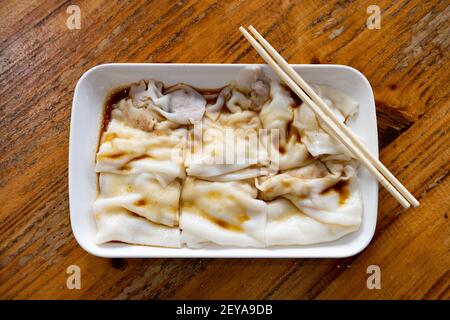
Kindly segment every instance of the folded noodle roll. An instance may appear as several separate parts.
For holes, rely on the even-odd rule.
[[[249,167],[239,170],[228,173],[206,177],[202,177],[203,180],[221,182],[237,181],[250,179],[255,178],[262,175],[266,173],[269,169],[262,167],[256,166],[254,167]]]
[[[278,198],[268,203],[268,213],[266,233],[266,242],[268,246],[277,245],[305,245],[324,242],[333,241],[341,237],[358,229],[358,225],[345,226],[334,224],[329,224],[321,222],[310,217],[296,207],[288,200],[282,198]]]
[[[354,172],[349,168],[345,171],[343,167],[333,173],[331,173],[325,165],[321,161],[316,161],[308,165],[300,168],[288,170],[272,177],[261,177],[258,182],[257,187],[261,192],[260,197],[265,200],[272,200],[276,197],[288,194],[294,194],[300,197],[307,197],[311,193],[319,193],[329,187],[335,185],[338,181],[349,178],[343,175],[344,172],[350,173]]]
[[[122,122],[124,124],[130,127],[146,131],[151,131],[155,128],[158,123],[162,121],[162,117],[155,112],[151,110],[146,106],[137,108],[133,103],[131,99],[123,99],[113,106],[111,113],[111,119]]]
[[[293,126],[297,128],[301,136],[301,140],[314,157],[318,157],[324,155],[328,155],[328,159],[333,159],[350,160],[352,155],[345,146],[322,129],[324,126],[315,115],[311,108],[307,104],[303,104],[295,110],[294,117]],[[317,86],[312,86],[318,94],[333,111],[341,122],[345,121],[356,113],[358,105],[355,101],[346,95],[336,90],[326,86]]]
[[[339,166],[335,164],[331,167],[333,172],[330,172],[326,165],[317,160],[315,163],[302,168],[290,170],[273,177],[265,178],[260,178],[257,184],[257,188],[261,191],[261,198],[267,200],[272,200],[277,197],[281,196],[291,201],[296,207],[307,215],[321,222],[348,226],[353,225],[359,225],[361,221],[362,209],[362,201],[360,192],[357,186],[357,179],[355,174],[355,170],[352,164],[343,165]]]
[[[357,185],[357,180],[355,176],[348,180],[342,180],[335,185],[318,194],[313,193],[307,198],[298,197],[292,194],[285,195],[284,197],[290,200],[295,206],[303,211],[307,215],[315,219],[324,223],[335,224],[346,226],[359,226],[361,222],[363,208],[361,194]]]
[[[205,108],[205,116],[214,121],[216,121],[220,115],[220,113],[225,103],[225,101],[229,100],[229,99],[231,95],[231,90],[228,86],[224,88],[223,88],[217,97],[215,103],[213,104],[207,104]]]
[[[114,119],[109,124],[106,132],[103,134],[100,147],[97,154],[96,169],[97,172],[105,172],[121,174],[128,174],[151,173],[163,183],[168,184],[176,178],[184,178],[185,172],[183,164],[187,140],[187,130],[183,128],[179,128],[174,130],[163,130],[147,132],[134,128],[129,127]]]
[[[181,189],[181,185],[178,179],[173,181],[168,186],[163,186],[149,174],[131,175],[121,175],[106,173],[100,174],[100,192],[101,196],[93,206],[118,206],[126,209],[151,221],[169,226],[177,226],[179,221],[178,209]]]
[[[230,180],[223,176],[231,173],[235,174],[234,177],[240,177],[252,178],[263,174],[270,163],[267,150],[260,145],[258,131],[260,127],[260,123],[255,113],[249,110],[230,114],[221,114],[217,122],[213,122],[205,118],[201,125],[193,128],[189,143],[191,144],[185,163],[187,175],[214,181],[216,176],[218,181],[225,181]]]
[[[206,100],[203,96],[190,86],[183,84],[176,85],[170,88],[163,95],[162,91],[163,87],[162,83],[154,80],[150,80],[147,85],[143,81],[131,88],[130,93],[133,102],[136,106],[148,108],[150,111],[155,112],[170,121],[179,124],[184,125],[196,122],[201,120],[205,111]]]
[[[179,248],[181,245],[181,240],[180,229],[169,227],[151,222],[141,217],[137,216],[125,209],[118,207],[111,207],[107,209],[103,208],[95,213],[97,228],[97,243],[102,244],[107,242],[116,241],[132,244]]]
[[[279,152],[278,156],[279,166],[279,170],[287,170],[295,168],[304,166],[313,161],[314,161],[314,157],[309,153],[306,147],[300,140],[296,133],[293,133],[288,139],[284,147],[282,147],[282,151],[278,150]]]
[[[265,75],[261,68],[258,66],[246,67],[240,72],[236,81],[232,82],[231,87],[232,87],[231,96],[226,102],[226,106],[230,112],[234,113],[246,110],[250,110],[259,111],[264,103],[269,99],[270,91],[269,79]]]
[[[250,182],[208,182],[189,177],[184,182],[182,193],[182,205],[180,223],[184,240],[189,247],[197,247],[202,244],[211,243],[244,247],[261,247],[265,245],[266,203],[256,199],[257,191]]]
[[[259,115],[264,128],[269,129],[278,129],[280,138],[281,139],[280,144],[283,145],[286,143],[287,128],[289,123],[293,120],[293,107],[295,102],[288,91],[278,82],[272,80],[270,90],[271,100],[267,102],[264,105]]]

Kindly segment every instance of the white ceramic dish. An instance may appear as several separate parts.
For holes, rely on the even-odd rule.
[[[94,168],[96,152],[103,112],[103,105],[107,95],[111,89],[143,79],[156,78],[169,85],[181,82],[201,88],[217,88],[225,85],[236,78],[239,71],[247,65],[241,64],[103,64],[88,70],[78,81],[75,90],[72,108],[69,154],[69,182],[70,216],[73,233],[80,246],[93,255],[104,257],[257,257],[273,258],[277,257],[320,258],[345,257],[357,254],[368,245],[374,234],[377,218],[378,185],[375,179],[362,167],[359,172],[359,182],[363,198],[364,210],[362,223],[359,230],[336,241],[314,245],[261,248],[239,248],[212,246],[200,249],[192,249],[185,247],[179,249],[144,246],[115,243],[98,246],[95,241],[96,227],[94,216],[91,208],[97,194],[97,178]],[[373,93],[368,81],[360,72],[350,67],[338,65],[293,65],[294,69],[299,72],[307,82],[329,85],[349,95],[359,102],[359,113],[350,123],[351,128],[363,141],[374,154],[378,157],[378,145],[376,115]],[[270,77],[276,77],[267,66],[262,66]]]

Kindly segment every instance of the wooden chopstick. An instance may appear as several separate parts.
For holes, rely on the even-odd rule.
[[[239,29],[254,48],[275,72],[302,100],[309,105],[321,121],[326,124],[326,128],[330,131],[332,135],[338,138],[340,142],[344,144],[365,166],[404,208],[409,208],[410,204],[390,183],[361,152],[339,128],[311,99],[281,68],[255,39],[241,26]]]
[[[267,40],[264,39],[252,25],[249,29],[261,44],[272,56],[281,67],[294,81],[298,85],[299,85],[320,108],[343,132],[369,160],[385,177],[407,200],[412,205],[415,207],[419,207],[419,202],[401,183],[384,165],[384,164],[375,157],[364,145],[360,140],[344,123],[340,122],[335,114],[326,104],[323,100],[303,79],[287,62],[270,44]]]

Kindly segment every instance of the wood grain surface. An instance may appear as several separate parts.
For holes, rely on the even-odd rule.
[[[0,299],[178,299],[342,299],[450,299],[450,232],[448,216],[450,212],[450,145],[449,132],[450,114],[449,89],[450,1],[168,1],[112,1],[2,0],[0,6]],[[292,63],[330,63],[350,65],[364,73],[374,89],[378,115],[381,159],[405,184],[422,203],[418,209],[403,210],[385,190],[381,189],[376,234],[368,248],[356,256],[343,259],[106,259],[90,256],[76,243],[71,230],[69,217],[67,175],[70,113],[74,87],[81,74],[99,63],[118,62],[263,63],[238,31],[238,26],[252,24]],[[81,267],[81,290],[70,290],[66,288],[67,268],[70,264]],[[381,29],[366,29],[367,7],[373,3],[381,7]],[[81,8],[81,29],[69,30],[66,25],[67,7],[73,3]],[[381,290],[369,290],[366,285],[368,265],[378,265],[381,270]]]

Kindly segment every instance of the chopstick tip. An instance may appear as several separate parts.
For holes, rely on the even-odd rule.
[[[251,38],[251,36],[247,30],[242,26],[240,26],[239,29],[242,34],[243,34],[246,39],[249,39],[250,36]]]

